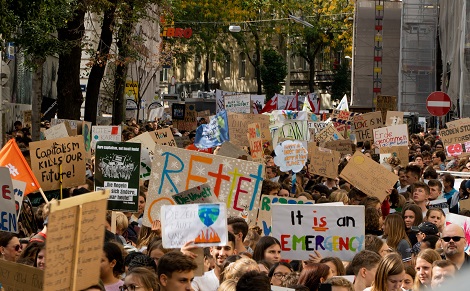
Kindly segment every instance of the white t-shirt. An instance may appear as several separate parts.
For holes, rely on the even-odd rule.
[[[212,270],[204,273],[204,275],[202,276],[195,277],[191,284],[194,291],[217,291],[217,290],[219,286],[219,280],[216,276],[214,270]]]

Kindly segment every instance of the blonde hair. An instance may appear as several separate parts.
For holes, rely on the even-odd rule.
[[[396,250],[398,245],[400,241],[404,239],[411,245],[411,244],[405,230],[405,224],[403,219],[401,215],[397,214],[389,214],[385,219],[385,229],[386,233],[384,233],[383,238],[385,238],[388,245],[392,248]]]
[[[405,271],[405,268],[401,256],[395,253],[387,255],[381,259],[378,265],[371,291],[387,291],[387,281],[389,276],[398,275]]]
[[[424,249],[417,255],[416,260],[419,258],[424,260],[431,264],[432,265],[435,261],[442,260],[442,259],[438,252],[432,249]],[[414,280],[413,290],[418,290],[422,289],[423,285],[419,280],[419,276],[415,276],[415,282]]]
[[[329,199],[332,202],[343,202],[344,205],[347,205],[349,201],[348,194],[347,196],[348,192],[347,191],[342,189],[339,189],[334,191],[330,194]]]
[[[120,212],[116,212],[116,230],[118,229],[122,231],[125,231],[128,227],[128,223],[129,223],[128,219],[124,213]]]
[[[236,291],[236,287],[238,280],[234,279],[228,279],[222,282],[217,290],[224,291]]]
[[[259,271],[259,267],[257,263],[253,259],[245,258],[241,258],[236,261],[232,263],[231,263],[226,267],[222,273],[221,277],[221,281],[223,281],[229,279],[233,279],[237,280],[244,274],[250,271],[254,270]]]

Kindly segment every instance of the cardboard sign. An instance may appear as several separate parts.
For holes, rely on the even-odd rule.
[[[4,260],[0,260],[0,280],[2,287],[5,291],[12,290],[42,291],[43,290],[44,271],[38,268],[22,264],[12,262]]]
[[[0,225],[0,230],[10,232],[17,233],[18,231],[17,223],[18,219],[18,215],[16,209],[15,196],[15,192],[13,187],[9,169],[6,167],[0,167],[0,190],[2,194],[0,197],[0,218],[1,216]]]
[[[204,110],[202,111],[198,111],[197,113],[197,117],[205,118],[207,121],[207,119],[211,114],[210,110]]]
[[[388,126],[403,124],[404,122],[404,112],[396,111],[387,111],[385,122],[385,125]]]
[[[357,150],[341,173],[340,176],[350,183],[352,185],[368,195],[377,197],[382,201],[386,198],[387,194],[386,191],[392,188],[398,179],[397,175],[391,172],[373,160],[367,157]]]
[[[172,147],[157,145],[155,159],[153,163],[152,172],[143,223],[150,226],[152,221],[159,218],[161,206],[167,204],[175,204],[172,195],[199,185],[203,183],[208,183],[220,201],[226,203],[228,215],[233,216],[240,216],[246,219],[250,225],[254,225],[259,202],[259,197],[264,176],[264,164],[257,163],[194,151],[190,151]]]
[[[178,148],[184,148],[190,144],[190,140],[188,136],[184,136],[180,137],[178,136],[174,136],[174,139]]]
[[[92,139],[91,143],[92,149],[96,149],[96,143],[99,141],[111,141],[120,142],[122,139],[122,131],[121,126],[93,126],[92,129]]]
[[[184,112],[184,116],[183,120],[174,120],[173,125],[180,130],[184,130],[191,131],[196,129],[197,127],[197,114],[196,110],[195,105],[191,104],[186,104],[185,107]]]
[[[215,154],[221,156],[229,157],[231,158],[247,160],[251,161],[252,159],[250,155],[244,150],[240,147],[230,142],[224,142],[220,148]]]
[[[31,168],[39,183],[44,191],[59,189],[61,181],[64,188],[80,185],[85,183],[86,170],[85,153],[83,140],[83,136],[70,137],[57,139],[34,142],[30,142],[31,164]]]
[[[248,139],[246,134],[247,132],[248,124],[253,123],[259,123],[261,131],[261,138],[263,139],[263,143],[269,142],[271,145],[271,134],[269,128],[269,116],[262,114],[248,114],[228,113],[228,117],[230,137],[230,141],[234,144],[241,146],[246,146],[249,144]]]
[[[23,126],[26,127],[30,127],[32,123],[31,118],[32,120],[32,110],[26,110],[24,111],[23,112]]]
[[[353,154],[353,142],[350,140],[338,140],[334,141],[330,141],[322,144],[323,147],[329,149],[339,152],[342,155]]]
[[[238,95],[228,95],[224,96],[224,99],[225,109],[227,112],[242,113],[247,113],[247,114],[251,113],[251,101],[250,94],[242,94]]]
[[[227,213],[225,204],[219,203],[217,204],[199,204],[177,205],[163,205],[161,210],[162,236],[163,246],[168,249],[179,248],[183,247],[186,242],[193,241],[195,245],[202,247],[213,246],[223,246],[227,244],[228,231],[227,228]]]
[[[315,136],[315,141],[318,142],[326,142],[338,140],[343,140],[344,138],[342,134],[337,131],[337,130],[331,122],[329,125],[328,125],[322,130],[317,134]]]
[[[470,118],[461,118],[463,119],[458,119],[450,122],[446,122],[446,126],[448,129],[453,128],[459,127],[463,125],[470,124]]]
[[[44,290],[81,290],[98,283],[100,279],[100,263],[103,252],[106,208],[109,191],[100,191],[80,195],[62,200],[52,200],[50,204],[50,213],[48,219],[48,225],[46,251],[47,265],[44,278]]]
[[[270,128],[273,139],[273,143],[274,145],[285,140],[294,140],[307,141],[310,139],[308,126],[307,121],[292,121],[294,122],[289,122],[278,127],[272,127]]]
[[[307,124],[309,131],[310,137],[310,141],[314,141],[315,140],[315,136],[319,133],[325,128],[326,128],[328,124],[324,122],[318,121],[310,121],[310,119],[307,123]]]
[[[374,139],[375,144],[377,148],[396,146],[408,146],[408,128],[407,124],[402,124],[400,125],[395,125],[381,128],[373,129]]]
[[[172,146],[176,147],[176,142],[175,142],[173,134],[170,128],[165,128],[157,130],[148,132],[147,132],[154,141],[156,144]]]
[[[337,178],[338,174],[338,165],[340,161],[341,154],[339,152],[324,148],[318,147],[313,143],[308,143],[308,154],[310,162],[308,169],[309,172],[315,175],[318,175],[333,179]]]
[[[441,128],[439,132],[440,138],[443,142],[445,146],[456,144],[463,143],[470,140],[470,119],[465,119],[464,121],[460,123],[461,125],[460,126],[456,126],[452,128],[442,129]],[[465,122],[465,124],[462,123]]]
[[[377,112],[372,112],[360,115],[354,116],[353,122],[356,136],[357,142],[369,141],[373,141],[374,138],[373,133],[373,129],[378,128],[383,126],[383,120],[382,115],[380,111],[375,111]]]
[[[14,190],[15,202],[15,208],[17,216],[17,221],[18,221],[21,211],[23,203],[23,199],[25,195],[26,187],[26,183],[22,181],[12,179],[12,185]]]
[[[301,199],[288,197],[282,197],[274,195],[261,195],[261,204],[259,209],[257,225],[262,229],[264,235],[271,235],[272,226],[271,221],[272,223],[272,212],[271,208],[272,204],[278,203],[283,204],[314,204],[315,201],[305,201]]]
[[[219,201],[215,195],[214,195],[212,190],[209,184],[206,183],[199,186],[181,192],[172,196],[173,200],[179,205],[187,204],[206,203],[218,203]]]
[[[263,163],[264,159],[263,140],[262,142],[260,124],[258,123],[253,123],[248,125],[248,132],[247,134],[249,142],[250,147],[250,151],[252,159],[256,162]]]
[[[137,143],[121,142],[111,142],[99,141],[96,146],[95,161],[95,191],[109,189],[111,194],[108,203],[108,210],[121,211],[127,211],[134,212],[138,210],[139,183],[140,157],[141,144]]]
[[[284,172],[292,171],[296,173],[300,172],[303,168],[307,161],[307,157],[308,153],[307,151],[306,142],[296,141],[298,140],[293,141],[287,140],[276,146],[275,151],[276,155],[274,158],[274,163],[279,166],[281,171]]]
[[[58,138],[64,138],[69,136],[65,123],[62,123],[55,125],[44,131],[44,135],[47,140],[50,140]]]
[[[390,147],[383,147],[379,149],[380,155],[380,159],[381,161],[391,156],[393,156],[397,157],[400,161],[400,165],[404,167],[408,166],[409,160],[409,150],[407,146],[394,146]]]
[[[145,180],[149,180],[150,178],[151,170],[155,147],[156,143],[152,138],[150,132],[145,132],[127,141],[133,143],[141,143],[141,149],[140,172],[140,179]]]
[[[283,259],[306,260],[315,249],[324,257],[337,257],[342,260],[351,261],[354,255],[364,249],[365,225],[364,210],[364,206],[343,206],[291,205],[272,204],[272,236],[276,238],[280,241]]]
[[[54,126],[63,123],[65,124],[68,132],[69,136],[74,136],[80,133],[78,131],[79,124],[83,121],[79,120],[59,119],[51,119],[51,123],[50,121],[51,126]]]

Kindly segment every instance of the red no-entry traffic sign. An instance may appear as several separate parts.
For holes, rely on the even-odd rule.
[[[450,110],[452,104],[449,96],[445,93],[440,91],[438,91],[431,93],[428,97],[426,103],[426,107],[429,113],[434,116],[443,116],[447,114]]]

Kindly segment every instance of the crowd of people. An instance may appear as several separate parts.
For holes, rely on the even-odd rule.
[[[341,202],[345,205],[363,205],[365,213],[365,243],[351,261],[343,261],[336,257],[323,257],[320,252],[315,251],[303,260],[283,260],[280,243],[275,237],[263,236],[260,226],[249,226],[242,217],[227,217],[228,241],[224,246],[207,247],[203,249],[203,266],[196,264],[196,248],[190,241],[180,250],[164,249],[162,242],[160,221],[154,221],[151,227],[142,224],[148,189],[148,181],[142,181],[137,213],[116,213],[116,225],[112,226],[111,213],[107,216],[107,226],[100,267],[100,283],[86,290],[154,290],[171,291],[186,290],[217,291],[271,290],[271,286],[287,287],[295,290],[378,291],[422,290],[436,288],[470,266],[469,255],[465,252],[467,245],[466,233],[462,227],[456,224],[446,224],[446,212],[470,216],[470,210],[459,208],[459,201],[468,198],[470,191],[470,180],[465,180],[454,190],[455,174],[441,174],[436,171],[469,172],[470,162],[468,157],[447,157],[443,144],[432,130],[410,136],[409,159],[406,166],[395,155],[387,161],[391,169],[397,176],[397,182],[394,188],[389,190],[387,198],[382,201],[374,196],[367,195],[343,179],[335,179],[314,175],[306,167],[296,176],[294,188],[291,173],[282,173],[274,163],[273,154],[267,152],[265,157],[266,171],[261,194],[290,197],[317,203]],[[0,232],[0,250],[2,259],[44,269],[47,265],[46,253],[48,205],[41,205],[33,216],[34,224],[42,227],[26,237],[7,232]],[[166,125],[156,122],[138,125],[134,119],[122,133],[124,141],[144,132],[158,129]],[[378,161],[373,144],[367,142],[357,145],[356,150]],[[188,136],[187,150],[198,150],[194,145],[194,132],[182,131],[172,127],[174,136]],[[72,189],[66,189],[71,196],[92,190],[92,170],[87,185]],[[351,155],[344,155],[338,167],[339,174],[349,160]],[[203,276],[194,276],[198,268],[203,268]],[[443,200],[447,203],[434,205],[432,201]],[[212,149],[204,151],[211,153]]]

